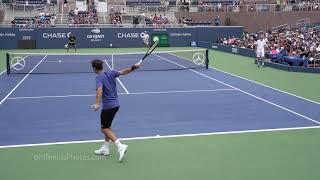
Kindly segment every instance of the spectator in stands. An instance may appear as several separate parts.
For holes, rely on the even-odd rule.
[[[17,26],[16,25],[16,23],[14,19],[11,21],[12,28],[13,27]]]
[[[319,43],[315,44],[317,45],[316,50],[317,54],[318,53],[320,52],[320,44]]]
[[[184,6],[181,7],[183,7],[183,11],[189,12],[189,10],[190,0],[181,0],[180,3],[180,4]]]
[[[165,0],[164,5],[164,6],[166,9],[167,10],[168,10],[169,2],[168,0]]]
[[[78,8],[76,8],[73,13],[76,17],[78,14]]]
[[[133,26],[136,27],[138,26],[139,22],[139,20],[137,16],[134,16],[133,21]]]
[[[272,48],[271,52],[269,53],[274,54],[278,54],[280,52],[276,45],[275,44]]]
[[[42,10],[39,14],[40,17],[45,15],[45,14]]]
[[[203,0],[198,0],[198,7],[202,7],[204,5]]]
[[[114,7],[111,7],[110,10],[110,15],[114,15],[115,13]]]
[[[126,12],[125,8],[122,8],[121,13],[121,15],[125,15],[126,13]]]
[[[43,24],[45,23],[45,16],[43,15],[41,16],[40,17],[40,23]]]
[[[64,0],[63,5],[64,8],[68,8],[67,12],[71,11],[70,10],[70,8],[67,0]]]
[[[219,16],[217,15],[214,20],[215,26],[220,26],[221,21]]]
[[[223,11],[222,9],[222,5],[221,2],[218,2],[217,6],[218,10],[218,12]]]
[[[53,27],[55,27],[55,19],[56,17],[55,16],[51,16],[50,22],[50,26]]]
[[[160,6],[164,6],[165,0],[160,0]]]
[[[187,26],[187,22],[185,18],[186,17],[182,17],[179,21],[179,23],[183,25],[183,26]]]

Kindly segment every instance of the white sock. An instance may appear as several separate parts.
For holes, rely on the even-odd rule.
[[[118,149],[120,149],[122,145],[120,141],[118,140],[117,140],[114,142]]]
[[[102,145],[106,148],[108,148],[110,143],[109,141],[105,141],[104,145]]]

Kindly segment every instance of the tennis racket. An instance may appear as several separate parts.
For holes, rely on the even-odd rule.
[[[143,57],[138,63],[139,65],[143,62],[142,61],[146,59],[146,57],[148,57],[156,48],[159,43],[159,41],[155,41],[152,46],[151,46]]]

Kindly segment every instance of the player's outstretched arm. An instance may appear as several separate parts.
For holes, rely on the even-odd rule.
[[[120,75],[126,75],[130,73],[136,69],[138,69],[140,66],[140,64],[136,63],[138,64],[136,64],[131,67],[123,69],[119,71],[120,73]]]

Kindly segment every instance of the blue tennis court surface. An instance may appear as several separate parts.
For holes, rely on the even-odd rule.
[[[190,134],[255,130],[319,126],[320,120],[319,103],[314,102],[303,99],[212,69],[187,69],[183,70],[163,71],[138,71],[127,76],[119,77],[118,86],[121,108],[115,119],[113,128],[121,138]],[[0,146],[42,143],[103,139],[99,129],[99,112],[93,112],[89,106],[95,102],[95,74],[91,73],[27,74],[0,75],[0,98],[2,102],[0,110],[1,117],[0,126]],[[46,56],[29,56],[33,64],[27,71],[55,68],[57,59],[65,61],[58,66],[67,70],[83,62],[84,66],[90,68],[90,61],[94,58],[104,58],[110,66],[121,67],[114,64],[121,61],[138,59],[132,55],[117,56],[114,63],[109,60],[114,57],[101,56],[79,58],[76,54],[72,56],[62,56],[58,57]],[[160,68],[168,65],[180,68],[189,67],[191,62],[172,54],[156,54],[152,57],[155,61],[145,61],[146,65],[155,63],[153,68]],[[126,66],[130,63],[122,63]]]

